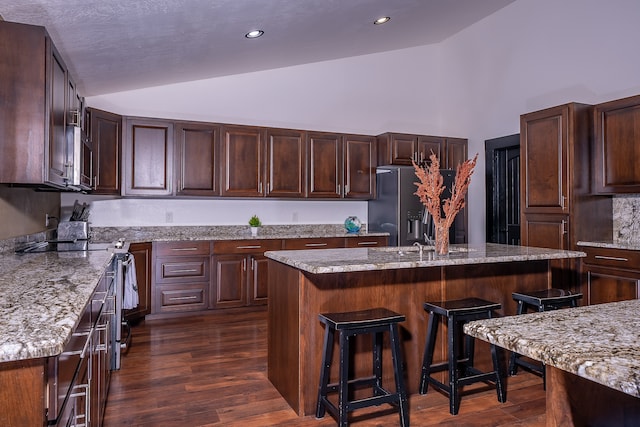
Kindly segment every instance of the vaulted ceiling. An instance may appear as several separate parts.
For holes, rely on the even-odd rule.
[[[5,20],[45,26],[72,73],[82,93],[87,96],[200,79],[244,73],[438,43],[509,4],[515,0],[134,0],[0,0],[0,14]],[[246,39],[244,34],[255,29],[263,30],[265,35],[256,39]],[[387,15],[392,19],[384,25],[374,25],[373,20]]]

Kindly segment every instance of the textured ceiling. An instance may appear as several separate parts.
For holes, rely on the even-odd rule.
[[[515,0],[18,0],[0,0],[0,14],[5,20],[45,26],[66,62],[83,94],[87,96],[199,79],[243,73],[437,43],[504,7]],[[252,40],[246,39],[243,34],[257,28],[265,30],[264,37]],[[373,25],[373,20],[381,16],[391,16],[391,21],[383,25]]]

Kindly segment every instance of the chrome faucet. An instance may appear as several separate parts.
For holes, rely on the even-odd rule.
[[[423,254],[423,244],[422,246],[419,242],[415,242],[414,241],[413,246],[417,246],[419,250],[419,254],[421,258]]]

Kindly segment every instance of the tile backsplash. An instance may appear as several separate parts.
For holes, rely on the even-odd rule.
[[[613,199],[613,238],[614,242],[636,243],[640,243],[640,197],[636,194],[628,196],[615,196]]]

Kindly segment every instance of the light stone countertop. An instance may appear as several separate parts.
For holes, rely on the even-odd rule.
[[[108,250],[83,252],[49,252],[34,254],[2,254],[0,265],[0,362],[53,356],[61,353],[71,337],[71,333],[77,324],[82,313],[112,257],[112,253]]]
[[[615,249],[629,250],[640,251],[640,242],[636,242],[606,241],[578,241],[576,246],[587,247],[595,247]]]
[[[636,397],[640,397],[640,319],[637,315],[640,311],[640,299],[572,308],[469,322],[464,327],[465,333],[565,371]]]
[[[586,256],[585,252],[559,250],[487,243],[474,245],[450,245],[450,254],[443,256],[437,255],[426,246],[421,256],[416,246],[400,248],[391,247],[332,249],[321,249],[294,251],[269,251],[264,254],[269,258],[310,273],[316,274],[412,268],[422,268],[444,266],[495,263],[572,258],[580,258]]]

